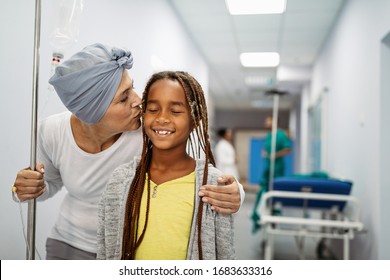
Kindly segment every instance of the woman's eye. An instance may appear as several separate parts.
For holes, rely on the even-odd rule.
[[[128,100],[128,96],[127,96],[119,101],[122,103],[123,103],[127,101]]]

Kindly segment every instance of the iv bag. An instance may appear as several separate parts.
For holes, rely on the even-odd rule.
[[[65,49],[69,47],[77,41],[79,33],[79,28],[81,15],[83,7],[83,0],[53,0],[52,2],[54,6],[52,16],[53,20],[52,20],[54,28],[51,33],[50,44],[53,48],[51,63],[51,76],[54,75],[55,69],[60,63],[62,58],[64,58],[64,53]],[[53,87],[49,84],[49,92],[53,91]]]
[[[79,31],[80,20],[83,7],[83,0],[54,0],[54,14],[53,12],[54,20],[54,29],[51,34],[50,43],[53,48],[53,53],[63,54],[64,50],[69,47],[74,43],[77,42]]]

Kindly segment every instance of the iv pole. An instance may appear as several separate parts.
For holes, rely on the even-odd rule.
[[[273,99],[273,107],[272,128],[272,134],[270,162],[269,184],[268,188],[269,192],[273,190],[274,168],[275,162],[276,142],[276,137],[278,118],[278,112],[279,96],[278,94],[274,94]]]
[[[271,90],[266,92],[266,94],[274,96],[273,97],[273,107],[272,128],[272,135],[270,161],[270,166],[269,181],[268,190],[271,191],[273,190],[274,172],[275,165],[276,143],[277,125],[278,121],[278,117],[279,99],[280,95],[286,94],[286,92],[277,90]]]
[[[37,113],[38,97],[39,65],[40,32],[41,18],[41,0],[35,0],[35,17],[34,42],[33,65],[33,74],[32,97],[32,107],[31,130],[31,138],[30,169],[35,171],[36,160],[37,126]],[[36,217],[36,199],[31,199],[28,203],[27,231],[27,249],[26,258],[29,260],[35,260],[35,239]]]

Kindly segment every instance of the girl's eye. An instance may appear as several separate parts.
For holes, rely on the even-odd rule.
[[[185,113],[185,110],[181,107],[183,106],[174,106],[170,108],[172,114],[180,114]]]
[[[148,112],[153,113],[157,112],[159,110],[155,109],[147,109]]]

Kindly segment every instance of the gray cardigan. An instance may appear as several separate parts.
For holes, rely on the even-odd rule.
[[[97,259],[121,259],[121,254],[125,206],[129,190],[130,184],[133,179],[140,157],[136,157],[131,163],[122,165],[115,170],[112,175],[100,200],[98,212],[97,251]],[[233,216],[220,214],[212,210],[209,204],[204,204],[203,210],[201,234],[202,240],[203,259],[208,260],[222,259],[221,260],[235,259]],[[199,202],[199,197],[197,194],[202,183],[205,160],[197,160],[196,164],[195,195],[194,209],[187,253],[187,260],[199,259],[197,243],[198,229],[196,218]],[[209,164],[207,184],[216,185],[218,177],[223,173]]]

